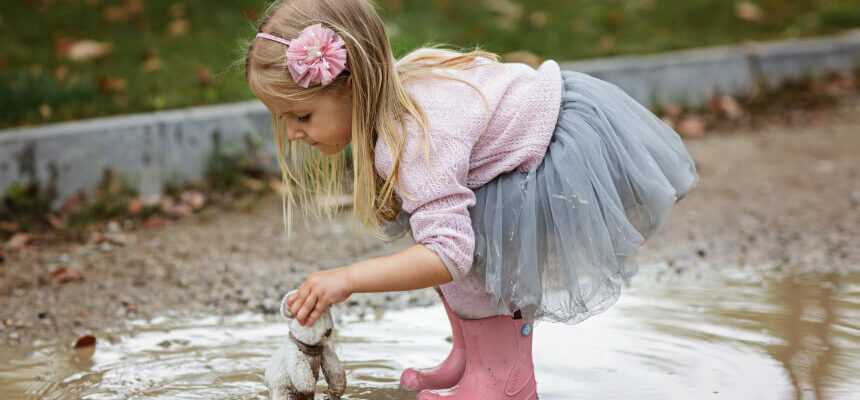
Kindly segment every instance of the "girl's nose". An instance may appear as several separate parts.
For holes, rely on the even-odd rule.
[[[302,130],[298,130],[289,126],[287,128],[287,134],[289,139],[292,140],[298,140],[302,138],[306,137],[306,135]]]

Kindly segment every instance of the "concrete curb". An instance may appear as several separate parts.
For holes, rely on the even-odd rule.
[[[58,206],[62,200],[79,191],[90,193],[96,188],[107,170],[112,170],[122,177],[145,198],[158,198],[167,183],[181,184],[205,177],[207,162],[216,149],[244,149],[250,139],[263,143],[270,143],[271,128],[269,112],[257,101],[243,103],[96,119],[0,132],[0,192],[4,193],[11,184],[35,182],[44,187],[53,187],[57,194],[54,206]]]
[[[820,76],[833,71],[851,72],[860,65],[860,30],[855,30],[843,35],[829,38],[760,43],[689,50],[644,56],[629,56],[574,62],[561,63],[562,68],[583,72],[614,83],[623,89],[638,101],[648,106],[671,104],[695,107],[703,105],[715,94],[725,94],[739,97],[752,93],[762,80],[774,88],[789,80]]]
[[[44,187],[54,187],[58,196],[54,205],[78,191],[93,192],[107,170],[113,170],[126,179],[143,197],[158,198],[167,182],[179,184],[204,178],[208,159],[218,147],[225,146],[242,149],[249,138],[271,144],[269,113],[259,102],[253,102],[124,116],[0,131],[0,193],[4,193],[12,184],[36,182]],[[644,56],[635,56],[562,63],[562,68],[584,72],[616,84],[647,106],[670,103],[695,107],[702,105],[714,94],[742,96],[752,93],[762,80],[775,87],[787,80],[818,76],[832,71],[852,71],[860,65],[860,29],[836,37],[697,49]],[[272,146],[266,146],[273,155]]]

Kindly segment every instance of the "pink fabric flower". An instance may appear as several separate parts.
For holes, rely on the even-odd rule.
[[[314,24],[303,29],[297,38],[291,41],[286,53],[288,67],[293,80],[300,86],[307,88],[310,83],[328,84],[346,68],[347,53],[344,40],[333,31],[319,24]]]

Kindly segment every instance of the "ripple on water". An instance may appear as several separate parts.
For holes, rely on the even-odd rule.
[[[575,326],[540,323],[535,330],[536,371],[541,399],[599,398],[604,399],[692,399],[718,394],[731,399],[775,399],[815,397],[839,399],[860,392],[860,328],[860,280],[857,275],[815,275],[746,282],[735,274],[729,279],[703,279],[680,283],[657,283],[635,280],[612,309]],[[166,318],[134,322],[129,330],[102,334],[115,340],[101,340],[92,359],[78,360],[60,346],[45,346],[26,356],[9,349],[0,368],[0,391],[10,398],[43,399],[265,399],[267,394],[262,377],[265,363],[286,332],[286,323],[252,314],[226,318],[210,317],[198,319]],[[350,384],[347,399],[413,399],[415,394],[397,389],[400,371],[408,365],[432,365],[444,359],[450,346],[444,312],[440,306],[379,313],[379,319],[342,318],[335,339],[336,350],[345,364]]]

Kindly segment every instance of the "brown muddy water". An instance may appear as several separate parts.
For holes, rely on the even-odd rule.
[[[678,274],[665,265],[649,277],[635,278],[612,309],[574,326],[543,323],[536,326],[534,352],[540,399],[860,399],[860,273],[790,275],[726,269],[709,278],[694,273]],[[267,393],[262,377],[265,361],[286,333],[286,324],[277,318],[249,314],[225,318],[207,317],[192,319],[168,316],[149,321],[136,321],[121,330],[102,332],[93,357],[78,359],[64,344],[44,343],[28,353],[14,349],[0,350],[0,399],[266,399]],[[413,399],[415,394],[397,389],[400,371],[406,366],[435,364],[445,357],[449,348],[447,324],[442,306],[376,312],[365,316],[341,315],[334,347],[348,369],[348,399]]]

